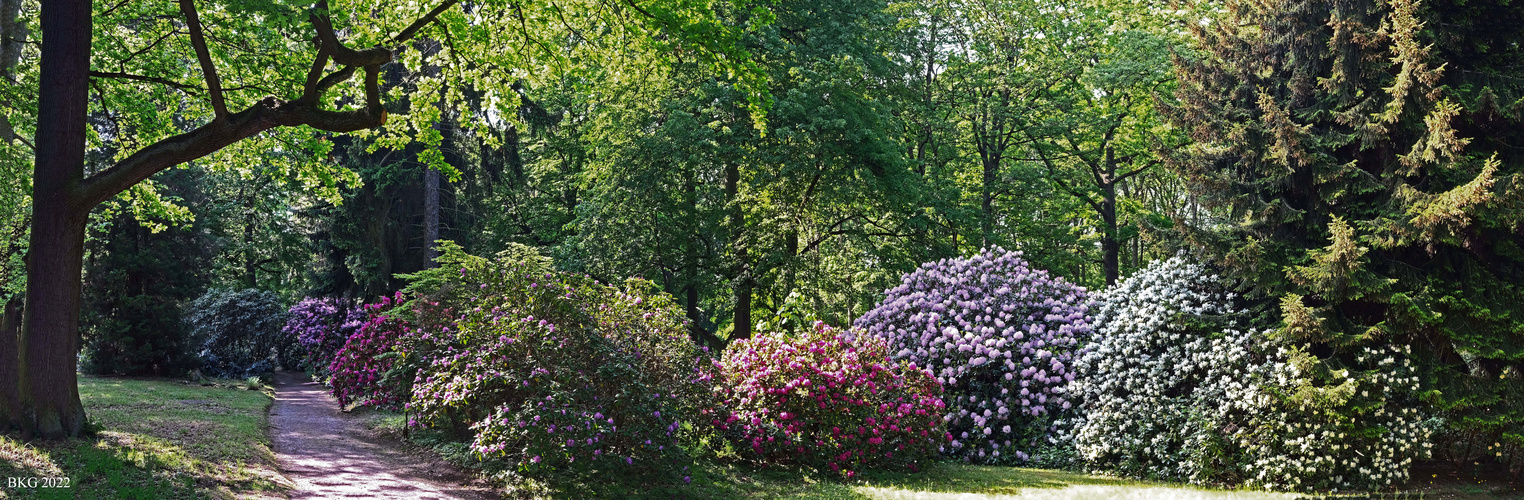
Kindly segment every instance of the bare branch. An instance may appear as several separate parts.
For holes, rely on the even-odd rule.
[[[320,0],[318,7],[319,11],[312,14],[310,20],[315,29],[322,50],[331,56],[336,63],[348,66],[362,66],[383,64],[392,61],[391,49],[384,47],[373,47],[361,50],[357,50],[346,47],[339,41],[332,24],[328,17],[328,8],[326,0]]]
[[[320,46],[303,88],[302,96],[298,100],[306,102],[312,102],[316,101],[320,94],[319,85],[323,75],[323,71],[327,65],[328,59],[328,55],[321,46]]]
[[[386,120],[385,111],[378,105],[351,111],[329,111],[318,109],[315,105],[268,97],[242,111],[228,115],[227,119],[213,121],[188,132],[167,138],[143,148],[109,168],[90,176],[81,183],[80,200],[86,206],[93,206],[138,183],[161,170],[206,156],[234,143],[275,127],[306,125],[320,130],[343,133],[381,126]],[[367,88],[374,86],[379,69],[368,69]],[[379,95],[369,100],[378,104]]]
[[[408,41],[420,31],[426,25],[433,22],[445,11],[457,4],[459,0],[447,0],[403,30],[393,37],[389,42],[390,45],[396,45]]]
[[[191,39],[194,48],[206,81],[209,95],[216,119],[221,119],[229,115],[223,96],[219,78],[207,47],[200,20],[194,5],[194,0],[179,0],[180,9],[185,16]]]
[[[1116,177],[1113,182],[1115,183],[1119,183],[1124,180],[1133,176],[1141,173],[1157,165],[1159,161],[1155,160],[1149,160],[1145,165]]]

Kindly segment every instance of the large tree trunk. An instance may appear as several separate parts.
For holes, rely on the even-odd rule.
[[[39,91],[33,200],[34,207],[27,270],[26,306],[18,349],[21,355],[18,376],[21,384],[20,405],[23,433],[48,438],[78,435],[86,421],[77,390],[76,359],[79,347],[78,314],[80,305],[85,226],[90,206],[79,198],[86,142],[87,87],[91,36],[91,4],[89,0],[50,0],[42,5],[41,22],[43,34],[40,81],[46,82]]]
[[[84,239],[86,217],[68,214],[60,195],[43,196],[39,187],[35,200],[35,209],[28,274],[27,304],[48,304],[48,307],[27,307],[24,314],[24,326],[20,337],[23,432],[46,438],[75,436],[83,429],[85,418],[77,391],[76,360],[79,349],[78,314],[80,309]],[[39,154],[38,171],[44,167]]]
[[[440,207],[439,202],[440,174],[435,168],[426,168],[424,179],[424,212],[425,268],[435,268],[438,252],[436,247],[439,236],[439,225]]]
[[[1102,213],[1101,214],[1104,227],[1101,242],[1106,286],[1112,286],[1119,280],[1120,256],[1119,228],[1116,212],[1116,199],[1114,187],[1107,186],[1112,189],[1103,189]]]
[[[738,164],[730,163],[725,166],[725,192],[727,201],[731,204],[730,220],[732,245],[736,254],[734,299],[735,303],[733,312],[732,331],[727,341],[750,338],[752,327],[752,280],[748,252],[744,240],[744,212],[738,201],[740,173]]]

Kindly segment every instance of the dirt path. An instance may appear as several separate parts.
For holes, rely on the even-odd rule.
[[[291,495],[292,499],[452,499],[483,500],[497,497],[484,488],[464,485],[470,477],[445,462],[406,451],[399,444],[371,434],[355,418],[341,412],[336,401],[328,396],[326,387],[310,380],[304,374],[280,372],[275,375],[276,400],[270,416],[271,436],[281,471],[297,485]]]

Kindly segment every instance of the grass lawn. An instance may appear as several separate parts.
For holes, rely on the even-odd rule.
[[[869,471],[852,480],[845,481],[806,470],[786,468],[759,469],[727,462],[702,460],[690,470],[669,478],[636,477],[609,470],[582,477],[554,478],[548,482],[498,477],[499,482],[509,490],[508,497],[531,498],[649,498],[674,499],[811,499],[959,500],[1048,498],[1069,499],[1178,499],[1182,500],[1294,498],[1290,495],[1260,492],[1216,490],[1049,470],[940,463],[921,473]],[[463,444],[437,440],[426,431],[412,434],[413,445],[426,448],[463,467],[470,468],[476,464]],[[400,434],[404,419],[396,413],[369,411],[368,426],[381,433]],[[692,480],[684,485],[679,478],[684,473]]]
[[[205,386],[184,381],[80,377],[79,392],[95,435],[66,441],[24,443],[12,436],[0,435],[0,481],[10,477],[68,478],[69,489],[14,489],[0,482],[0,497],[23,498],[114,498],[147,499],[267,497],[282,498],[288,483],[277,473],[266,432],[270,393],[229,382]]]

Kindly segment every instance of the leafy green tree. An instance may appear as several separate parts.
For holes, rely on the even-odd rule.
[[[480,101],[498,106],[513,98],[507,86],[516,72],[550,71],[568,57],[543,45],[544,38],[582,35],[567,19],[583,19],[600,27],[600,35],[656,50],[666,58],[696,52],[718,67],[732,69],[747,89],[759,89],[766,76],[754,71],[735,37],[752,26],[719,23],[709,3],[676,0],[662,3],[543,2],[530,4],[470,4],[458,8],[455,1],[378,10],[366,2],[295,4],[232,1],[224,3],[162,2],[91,3],[87,0],[59,0],[42,4],[37,128],[25,316],[14,355],[0,356],[0,416],[29,435],[75,436],[85,424],[72,366],[79,346],[78,323],[85,227],[91,208],[141,183],[159,170],[199,159],[217,168],[238,169],[251,157],[285,158],[284,170],[299,183],[332,196],[344,173],[324,161],[332,145],[323,136],[381,127],[377,144],[398,149],[415,140],[426,145],[425,164],[449,172],[438,152],[440,107],[417,105],[443,101],[448,108],[465,104],[468,98],[459,82],[470,82]],[[448,41],[432,62],[445,61],[436,76],[383,95],[379,83],[383,65],[421,66],[419,46],[408,42],[418,38]],[[85,168],[87,150],[105,159],[100,170]],[[766,104],[760,92],[751,92],[749,102],[758,111]],[[383,101],[399,103],[389,110]]]
[[[1247,295],[1264,305],[1269,320],[1280,324],[1280,337],[1297,352],[1309,378],[1308,390],[1286,396],[1309,407],[1341,412],[1362,432],[1383,432],[1360,427],[1358,416],[1370,410],[1359,396],[1331,390],[1340,369],[1363,375],[1358,354],[1367,346],[1406,345],[1423,373],[1420,386],[1392,388],[1422,398],[1429,413],[1446,419],[1451,436],[1521,443],[1524,420],[1521,373],[1524,368],[1524,231],[1524,152],[1520,151],[1524,82],[1517,77],[1524,53],[1515,39],[1524,17],[1524,5],[1411,0],[1336,2],[1302,0],[1276,3],[1230,2],[1224,18],[1193,27],[1204,53],[1177,61],[1181,86],[1167,113],[1196,143],[1168,159],[1205,204],[1227,211],[1232,219],[1207,231],[1185,231],[1239,279]]]
[[[165,223],[151,219],[141,222],[133,212],[131,201],[117,199],[104,204],[96,216],[102,223],[92,225],[85,271],[85,290],[82,310],[83,370],[106,374],[176,376],[191,368],[196,347],[190,341],[189,330],[182,321],[182,304],[200,295],[210,281],[214,256],[206,224],[214,219]],[[171,169],[154,176],[161,194],[181,204],[200,206],[208,202],[208,193],[202,191],[205,172],[199,169]]]
[[[774,101],[764,129],[749,126],[758,119],[747,107],[744,86],[692,63],[653,69],[648,84],[602,103],[586,119],[574,112],[567,120],[585,123],[579,170],[585,187],[579,192],[572,234],[559,252],[563,264],[611,280],[633,275],[651,278],[682,298],[701,338],[747,338],[763,310],[779,308],[793,292],[840,321],[872,304],[874,295],[894,277],[880,256],[904,237],[907,213],[913,214],[914,179],[908,175],[899,138],[902,128],[890,104],[879,98],[897,69],[883,53],[883,42],[894,20],[879,1],[832,2],[786,1],[770,8],[776,22],[745,40],[758,65],[769,74]],[[551,164],[561,164],[557,157],[540,157]]]

